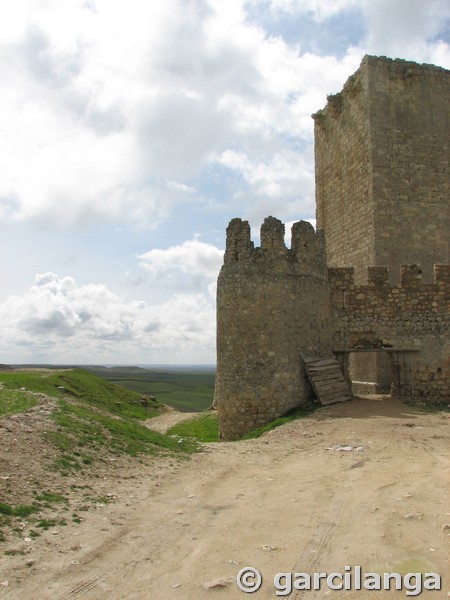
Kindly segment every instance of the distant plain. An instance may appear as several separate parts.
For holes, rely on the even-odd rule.
[[[215,377],[215,367],[169,367],[148,368],[125,366],[104,367],[100,366],[83,367],[113,383],[121,385],[131,390],[145,395],[154,396],[157,401],[185,412],[200,412],[209,408],[213,401]]]

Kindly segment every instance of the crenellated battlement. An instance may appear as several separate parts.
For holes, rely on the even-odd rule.
[[[254,244],[251,240],[251,234],[249,222],[239,218],[235,218],[230,221],[226,231],[226,249],[224,258],[225,262],[247,259],[250,255],[254,248]]]
[[[450,286],[450,264],[435,264],[433,270],[433,283],[423,283],[423,272],[420,264],[400,266],[400,285],[390,286],[389,280],[390,272],[388,266],[371,266],[367,267],[367,284],[355,286],[355,269],[352,267],[337,267],[328,269],[330,284],[332,289],[356,289],[360,290],[366,287],[371,289],[379,287],[386,292],[386,288],[397,289],[409,289],[417,291],[438,291],[443,288]]]
[[[217,366],[215,403],[218,408],[221,439],[235,439],[296,407],[307,405],[315,397],[304,367],[304,358],[331,359],[337,348],[346,350],[348,374],[356,393],[391,392],[428,401],[450,401],[450,262],[448,194],[448,102],[450,87],[450,71],[434,66],[383,57],[365,56],[359,68],[346,82],[341,92],[328,96],[326,106],[314,114],[315,128],[316,215],[318,232],[304,220],[292,225],[290,246],[285,241],[285,224],[271,216],[261,225],[260,246],[254,247],[249,222],[234,218],[228,226],[225,255],[217,286]],[[397,349],[388,355],[385,348]]]
[[[321,231],[316,232],[310,222],[302,221],[294,223],[291,229],[291,249],[287,248],[285,241],[285,225],[279,220],[269,215],[264,221],[260,230],[261,245],[256,247],[251,240],[251,230],[248,221],[237,219],[231,220],[227,228],[226,249],[224,260],[225,265],[230,266],[238,262],[242,266],[246,264],[258,265],[262,267],[266,264],[273,268],[274,261],[278,262],[281,269],[283,264],[298,264],[307,270],[309,266],[312,271],[325,271],[325,260],[324,237]]]
[[[269,253],[277,253],[284,254],[287,249],[284,242],[285,226],[281,221],[271,216],[266,218],[261,226],[260,232],[261,244],[261,249],[265,250]]]
[[[422,283],[422,271],[420,265],[403,265],[400,269],[400,282],[397,286],[389,284],[389,269],[384,266],[367,268],[368,278],[367,284],[361,285],[355,285],[354,268],[332,268],[328,270],[333,309],[338,316],[348,315],[348,318],[367,315],[377,315],[381,318],[393,321],[406,314],[415,315],[448,315],[450,307],[450,265],[444,264],[434,265],[434,283]]]

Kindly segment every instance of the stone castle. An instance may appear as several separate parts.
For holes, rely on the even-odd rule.
[[[449,241],[450,235],[449,165],[450,71],[438,67],[382,57],[365,56],[358,71],[349,78],[340,94],[329,96],[326,107],[315,114],[315,142],[317,231],[303,220],[293,225],[290,248],[285,247],[283,223],[269,216],[261,227],[261,247],[254,247],[248,222],[233,218],[228,227],[224,263],[218,279],[217,302],[217,371],[214,403],[218,409],[220,438],[228,441],[314,400],[314,391],[306,375],[305,358],[339,358],[344,375],[357,392],[388,391],[397,395],[444,401],[450,399],[450,272]]]

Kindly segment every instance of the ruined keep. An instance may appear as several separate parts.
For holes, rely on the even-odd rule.
[[[398,283],[401,265],[420,263],[424,281],[431,283],[433,279],[433,264],[450,262],[450,226],[448,162],[449,152],[449,72],[439,67],[398,60],[366,56],[357,72],[348,79],[341,93],[329,97],[327,106],[313,116],[315,123],[315,143],[317,227],[326,233],[327,261],[329,267],[355,266],[355,283],[364,283],[367,277],[366,266],[388,266],[391,280]],[[389,392],[391,374],[386,355],[359,356],[351,355],[350,368],[355,387],[360,392]]]
[[[307,222],[294,223],[290,249],[284,243],[284,224],[270,216],[261,227],[261,248],[253,247],[248,222],[233,218],[227,230],[226,251],[217,289],[217,369],[215,403],[219,412],[219,428],[221,439],[234,439],[315,398],[306,376],[303,360],[310,357],[325,358],[336,356],[342,360],[348,377],[367,384],[365,391],[378,391],[377,385],[392,384],[392,368],[397,364],[387,358],[383,348],[405,349],[401,356],[409,373],[403,394],[428,399],[450,400],[450,339],[449,332],[450,290],[449,244],[450,218],[448,160],[450,129],[449,124],[450,72],[438,67],[399,60],[365,56],[358,71],[348,79],[341,93],[329,97],[326,107],[314,115],[315,129],[317,232]],[[350,351],[363,346],[379,350],[375,353],[357,354]]]
[[[399,60],[366,56],[357,72],[348,79],[341,93],[329,96],[326,107],[314,115],[317,228],[325,232],[328,267],[354,266],[356,283],[365,282],[367,266],[388,266],[393,280],[398,282],[401,265],[421,263],[425,281],[432,282],[433,264],[450,262],[449,158],[450,146],[450,71],[438,67]]]

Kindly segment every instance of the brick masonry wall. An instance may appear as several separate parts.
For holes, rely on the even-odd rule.
[[[413,371],[414,395],[428,400],[437,399],[450,401],[450,265],[435,265],[432,284],[422,283],[422,269],[417,265],[401,266],[400,275],[400,284],[394,285],[389,284],[389,272],[387,267],[373,267],[368,269],[368,285],[355,285],[353,268],[337,268],[329,270],[329,276],[334,317],[335,347],[354,347],[355,343],[368,337],[375,341],[396,347],[418,349],[414,356]]]
[[[415,349],[412,371],[413,387],[411,394],[426,401],[437,400],[450,401],[450,265],[434,265],[433,284],[423,283],[419,265],[402,266],[399,285],[390,284],[388,267],[369,267],[365,285],[355,283],[354,268],[327,268],[324,259],[323,235],[304,222],[293,224],[291,250],[284,245],[284,224],[269,216],[261,227],[261,247],[255,248],[250,239],[249,222],[233,219],[227,230],[227,241],[224,263],[218,280],[217,301],[217,368],[215,402],[219,415],[219,429],[221,440],[232,440],[284,414],[291,408],[308,404],[313,398],[313,393],[305,374],[302,359],[310,357],[332,357],[333,349],[352,348],[360,344]]]

